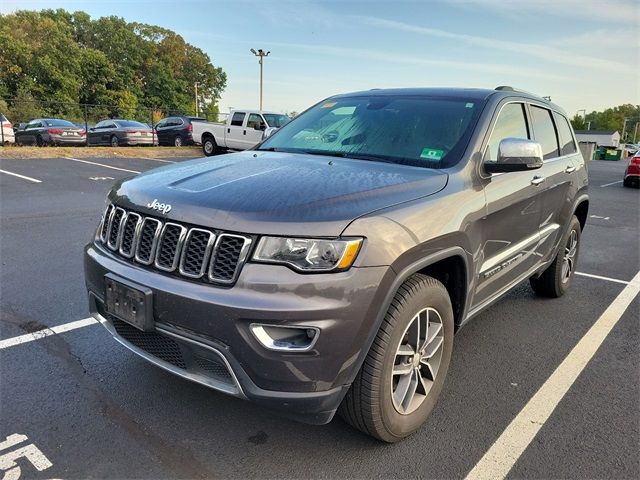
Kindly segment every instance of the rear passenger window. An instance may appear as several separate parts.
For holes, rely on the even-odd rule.
[[[524,105],[521,103],[509,103],[502,108],[497,119],[490,137],[484,157],[485,161],[497,161],[498,149],[501,140],[508,138],[515,138],[528,139],[530,138],[527,126],[524,110]]]
[[[546,109],[532,105],[531,106],[532,121],[535,140],[541,145],[544,159],[551,159],[559,156],[559,151],[557,135],[550,111]]]
[[[244,120],[245,114],[244,112],[235,112],[233,115],[231,123],[232,126],[242,126]]]
[[[559,138],[560,142],[560,156],[568,155],[578,152],[575,143],[568,120],[562,115],[554,113],[555,122],[558,129]]]

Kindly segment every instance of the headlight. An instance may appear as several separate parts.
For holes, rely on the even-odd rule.
[[[329,240],[321,239],[286,238],[276,237],[263,237],[260,241],[253,256],[253,260],[259,262],[286,264],[300,271],[317,272],[325,272],[335,270],[346,270],[353,264],[362,243],[362,239]]]

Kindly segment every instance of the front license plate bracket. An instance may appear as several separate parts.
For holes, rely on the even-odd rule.
[[[152,297],[152,292],[150,288],[139,285],[112,274],[108,274],[104,276],[105,284],[105,302],[104,306],[107,313],[143,331],[153,331],[154,327]]]

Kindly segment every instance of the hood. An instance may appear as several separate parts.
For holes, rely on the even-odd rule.
[[[443,189],[447,182],[448,174],[434,170],[379,162],[290,153],[247,151],[238,153],[187,161],[149,171],[117,184],[110,194],[110,200],[118,205],[161,218],[234,232],[279,235],[316,236],[338,236],[355,218],[383,208],[433,194]],[[166,214],[147,207],[154,201],[172,206]]]

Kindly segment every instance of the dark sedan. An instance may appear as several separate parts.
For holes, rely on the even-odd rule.
[[[34,119],[27,123],[24,127],[17,130],[15,134],[16,143],[22,145],[35,145],[39,146],[56,145],[62,145],[81,146],[86,144],[86,133],[84,129],[79,127],[68,121],[60,119]]]
[[[133,146],[138,145],[152,145],[157,144],[157,139],[152,128],[145,124],[136,121],[116,119],[109,119],[97,123],[95,127],[89,129],[88,134],[88,145],[108,145],[114,147],[125,145]]]

